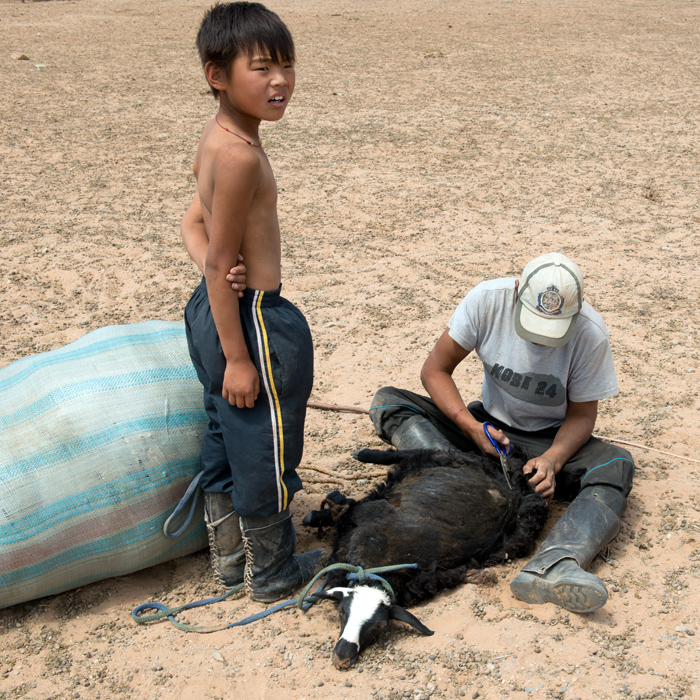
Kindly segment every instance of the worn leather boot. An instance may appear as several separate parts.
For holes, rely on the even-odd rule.
[[[589,613],[600,609],[607,601],[607,589],[599,578],[585,570],[597,555],[617,534],[620,528],[619,516],[625,511],[626,499],[620,490],[608,486],[593,486],[583,490],[552,529],[536,555],[521,571],[511,583],[511,591],[518,599],[531,604],[553,603],[575,613]]]
[[[245,553],[240,527],[239,516],[235,511],[232,503],[230,494],[204,492],[204,512],[210,548],[212,569],[217,583],[227,588],[231,588],[244,581]]]
[[[317,549],[301,554],[294,554],[296,539],[289,509],[270,517],[258,517],[240,518],[246,555],[245,578],[246,587],[253,599],[267,603],[276,601],[290,594],[310,581],[323,566],[328,558],[328,553],[323,549]]]
[[[394,433],[391,438],[391,442],[397,450],[409,450],[430,449],[443,451],[456,450],[455,446],[424,416],[418,414],[405,420]]]

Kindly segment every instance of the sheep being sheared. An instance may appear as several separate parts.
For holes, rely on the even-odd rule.
[[[377,583],[349,586],[343,569],[329,572],[328,587],[321,597],[337,600],[341,619],[341,634],[333,654],[333,663],[339,668],[349,668],[387,619],[396,619],[409,623],[424,635],[433,633],[403,608],[433,596],[441,590],[454,587],[465,580],[468,571],[530,554],[547,517],[547,504],[532,488],[522,470],[525,460],[521,452],[510,458],[512,490],[508,486],[498,463],[487,457],[461,452],[360,450],[354,455],[359,461],[380,464],[395,464],[384,482],[359,501],[347,498],[337,491],[331,492],[323,503],[331,508],[310,512],[304,519],[304,525],[315,527],[335,525],[337,536],[329,563],[345,562],[365,569],[398,564],[417,563],[417,569],[405,569],[383,575],[394,590],[395,600]]]

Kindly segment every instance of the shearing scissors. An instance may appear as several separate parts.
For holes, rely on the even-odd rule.
[[[513,488],[509,477],[509,473],[507,459],[512,452],[512,448],[506,452],[506,448],[493,438],[489,432],[488,428],[490,427],[496,429],[494,425],[491,422],[487,421],[483,423],[483,428],[486,436],[491,444],[496,450],[498,454],[503,473],[505,477],[508,487],[512,490]]]

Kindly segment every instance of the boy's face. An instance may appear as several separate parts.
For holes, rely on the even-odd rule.
[[[292,96],[295,85],[295,72],[293,63],[278,64],[273,61],[267,49],[256,49],[250,54],[242,54],[235,58],[230,67],[229,74],[223,80],[226,99],[234,109],[244,115],[267,121],[275,121],[281,119]]]

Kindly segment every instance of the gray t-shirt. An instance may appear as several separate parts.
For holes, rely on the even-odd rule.
[[[559,348],[540,346],[523,339],[515,332],[513,318],[515,307],[515,277],[483,282],[470,291],[458,306],[448,324],[450,337],[468,352],[475,350],[484,365],[482,401],[486,410],[496,418],[515,428],[531,431],[562,425],[570,401],[583,402],[604,399],[619,392],[610,346],[608,331],[600,315],[584,300],[573,335],[567,344]]]

